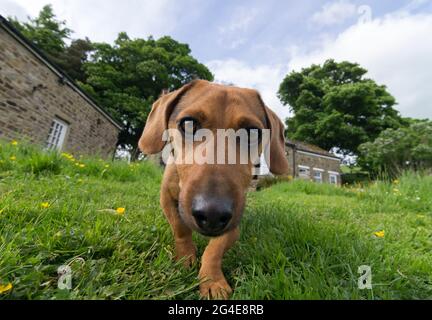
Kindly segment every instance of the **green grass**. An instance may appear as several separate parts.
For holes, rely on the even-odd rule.
[[[173,261],[173,241],[169,226],[159,206],[159,188],[162,172],[148,162],[132,165],[122,162],[108,162],[96,159],[72,159],[67,155],[40,152],[34,147],[2,143],[0,147],[0,285],[10,283],[14,286],[11,290],[0,295],[0,299],[198,299],[197,265],[188,270]],[[396,184],[378,182],[365,187],[339,188],[300,181],[278,184],[262,191],[249,194],[248,205],[241,224],[241,239],[225,256],[223,269],[234,290],[233,299],[432,299],[432,177],[412,174],[402,176]],[[69,264],[73,269],[72,291],[57,289],[57,267]],[[369,265],[372,269],[373,290],[358,290],[359,265]],[[204,250],[207,240],[196,234],[199,254]],[[126,207],[125,215],[115,214],[115,208]],[[385,238],[378,238],[373,233],[385,229]],[[40,205],[45,202],[50,203],[47,209]]]

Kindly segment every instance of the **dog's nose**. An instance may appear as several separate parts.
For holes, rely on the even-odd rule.
[[[230,198],[208,197],[200,195],[193,199],[191,210],[192,210],[192,214],[197,224],[204,234],[211,235],[216,235],[222,231],[228,224],[231,220],[233,215],[233,202]]]

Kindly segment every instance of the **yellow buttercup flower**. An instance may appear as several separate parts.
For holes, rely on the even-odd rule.
[[[11,283],[9,283],[5,285],[0,284],[0,294],[6,293],[10,291],[13,287]]]
[[[43,202],[42,204],[41,202],[41,207],[45,209],[50,207],[51,206],[49,202]]]
[[[116,213],[119,215],[124,215],[126,209],[122,207],[120,207],[116,209]]]
[[[74,158],[73,155],[72,155],[68,153],[62,153],[61,155],[66,158],[70,159]]]
[[[65,152],[61,154],[62,156],[72,162],[75,162],[76,161],[73,155],[68,153],[65,153]]]
[[[84,168],[85,166],[85,164],[79,164],[80,169],[81,168]]]
[[[11,156],[10,159],[11,161],[15,161],[16,160],[16,156]]]
[[[10,143],[12,144],[10,145],[17,146],[18,144],[19,143],[15,140],[12,140]]]
[[[385,231],[383,230],[375,232],[374,231],[374,235],[379,238],[384,238],[385,234]]]

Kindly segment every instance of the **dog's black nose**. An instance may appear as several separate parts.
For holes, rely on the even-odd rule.
[[[193,216],[197,224],[204,234],[209,235],[218,235],[228,224],[231,220],[233,215],[233,201],[228,198],[224,198],[198,195],[193,199],[191,208]]]

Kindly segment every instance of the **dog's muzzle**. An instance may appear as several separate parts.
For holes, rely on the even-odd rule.
[[[203,194],[195,196],[192,200],[191,209],[191,214],[197,227],[197,231],[204,235],[213,237],[221,235],[228,229],[227,227],[232,219],[234,206],[233,200],[225,197],[217,197],[209,195],[201,195]],[[179,204],[179,215],[184,217],[184,208]]]

